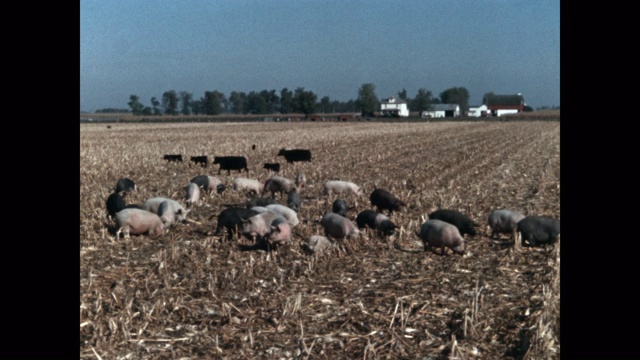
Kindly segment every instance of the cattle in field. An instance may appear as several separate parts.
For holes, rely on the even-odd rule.
[[[183,162],[182,154],[165,154],[163,158],[165,160],[168,162]]]
[[[208,157],[206,156],[191,156],[190,161],[191,162],[197,165],[201,165],[201,166],[206,168],[208,165]]]
[[[273,171],[277,173],[280,171],[280,164],[278,163],[264,163],[263,168],[268,170]]]
[[[237,170],[241,173],[244,169],[248,174],[247,159],[243,156],[215,156],[214,159],[213,164],[220,164],[218,175],[223,170],[227,170],[229,176],[231,171],[232,170]]]
[[[283,148],[278,152],[277,156],[284,156],[284,157],[288,163],[301,162],[311,162],[311,151],[307,149],[297,149],[287,150]]]

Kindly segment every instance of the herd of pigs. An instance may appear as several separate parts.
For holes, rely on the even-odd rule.
[[[254,241],[256,248],[270,249],[291,243],[292,229],[300,223],[297,215],[301,206],[300,192],[305,191],[306,179],[303,173],[299,172],[295,179],[274,175],[262,182],[245,177],[236,177],[232,183],[232,190],[248,194],[251,198],[244,207],[229,207],[216,214],[211,215],[210,220],[217,216],[217,225],[214,234],[232,239],[236,236],[243,236]],[[187,216],[192,207],[199,206],[201,194],[222,194],[227,188],[217,176],[199,175],[192,179],[184,189],[184,207],[179,200],[161,197],[150,198],[141,205],[126,204],[123,196],[136,189],[135,181],[127,178],[118,179],[113,193],[105,200],[108,216],[115,220],[116,238],[123,234],[127,239],[132,234],[146,234],[154,238],[162,235],[179,222],[187,222]],[[350,193],[356,196],[362,196],[361,187],[349,181],[329,180],[324,183],[323,194],[328,198],[334,195],[339,196],[332,204],[332,211],[324,213],[319,220],[325,234],[311,236],[301,242],[302,249],[309,253],[319,253],[331,247],[338,241],[359,236],[363,230],[369,228],[381,236],[392,236],[399,228],[390,218],[394,211],[399,212],[407,204],[385,189],[377,188],[368,196],[373,210],[366,209],[358,213],[355,222],[346,216],[348,204],[340,195]],[[424,243],[424,251],[441,249],[441,254],[445,255],[447,247],[457,254],[465,254],[465,235],[475,236],[479,224],[463,213],[450,209],[439,209],[429,214],[427,219],[414,234]],[[514,243],[534,246],[554,243],[558,238],[560,231],[560,220],[545,216],[525,215],[507,209],[498,209],[488,215],[487,224],[491,232],[491,239],[503,234],[510,234]],[[276,193],[282,203],[276,201]],[[396,248],[402,250],[395,241]]]

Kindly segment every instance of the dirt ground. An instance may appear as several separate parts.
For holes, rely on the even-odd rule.
[[[294,359],[560,359],[560,242],[542,247],[515,246],[508,235],[491,240],[485,227],[490,211],[509,208],[525,215],[544,215],[560,219],[560,125],[558,121],[470,122],[408,123],[264,123],[130,124],[80,124],[80,359]],[[219,213],[229,206],[244,206],[250,197],[230,187],[238,175],[263,181],[273,174],[262,168],[264,162],[281,162],[281,175],[294,179],[298,172],[304,173],[308,182],[301,194],[303,202],[290,244],[271,250],[247,250],[252,241],[242,237],[227,240],[213,234]],[[215,176],[227,184],[226,192],[204,196],[202,203],[189,212],[187,224],[178,224],[156,240],[144,235],[115,239],[115,223],[107,218],[105,201],[121,176],[135,180],[138,189],[124,197],[127,204],[141,204],[148,198],[162,196],[185,202],[183,189],[192,177],[200,174]],[[307,255],[299,244],[310,236],[325,233],[317,221],[338,196],[322,196],[322,184],[328,180],[348,180],[362,187],[363,196],[340,195],[351,207],[346,215],[353,220],[361,210],[372,209],[368,195],[376,188],[388,189],[408,205],[402,210],[389,216],[400,229],[389,238],[365,230],[360,238],[342,240],[323,254]],[[414,231],[438,207],[462,211],[479,224],[477,236],[466,235],[467,254],[425,252]],[[250,172],[219,173],[217,164],[205,168],[188,164],[189,156],[215,156],[238,155],[247,156]],[[289,164],[276,155],[281,148],[303,148],[312,150],[312,162]],[[167,163],[162,154],[183,154],[185,163]],[[397,250],[394,243],[414,252]]]

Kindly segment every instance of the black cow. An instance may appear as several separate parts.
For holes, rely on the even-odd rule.
[[[278,163],[264,163],[263,169],[271,170],[277,173],[280,171],[280,164]]]
[[[163,158],[163,159],[168,161],[169,162],[183,162],[182,154],[165,154]]]
[[[136,186],[134,181],[128,178],[120,178],[117,182],[116,184],[115,191],[117,193],[134,191],[136,190]]]
[[[284,156],[288,163],[299,162],[305,162],[303,161],[310,162],[311,160],[311,151],[307,149],[298,149],[286,150],[283,148],[278,152],[277,156]]]
[[[429,219],[435,219],[439,220],[455,225],[458,229],[461,235],[469,234],[471,236],[476,236],[476,231],[475,226],[480,226],[466,215],[460,212],[455,210],[445,209],[440,209],[433,212],[428,215]]]
[[[204,167],[206,168],[208,165],[208,157],[206,156],[191,156],[190,161],[196,164],[196,165],[199,164]]]
[[[214,159],[213,164],[220,164],[218,175],[223,170],[227,170],[229,176],[231,170],[237,170],[241,173],[243,169],[248,173],[247,161],[244,156],[215,156]]]

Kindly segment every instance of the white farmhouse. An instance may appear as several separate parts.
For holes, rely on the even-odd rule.
[[[456,117],[460,116],[460,108],[458,104],[433,104],[431,110],[427,111],[423,111],[421,115],[422,118],[435,118],[452,117]]]
[[[381,107],[380,111],[382,116],[407,117],[409,116],[409,110],[406,101],[393,97],[389,97],[391,98],[381,100]]]

